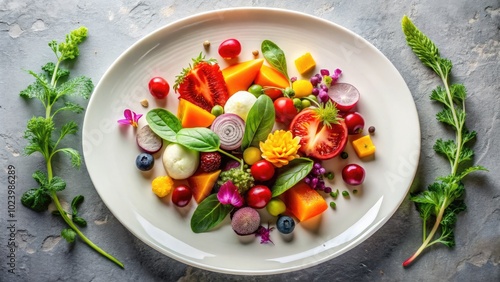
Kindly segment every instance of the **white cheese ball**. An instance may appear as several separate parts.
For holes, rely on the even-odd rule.
[[[232,113],[237,115],[241,117],[245,122],[249,111],[256,101],[257,99],[253,94],[247,91],[239,91],[230,96],[226,103],[224,109],[224,113]]]
[[[193,175],[197,169],[199,164],[199,152],[189,149],[181,145],[174,143],[170,143],[172,144],[167,145],[163,153],[162,157],[162,161],[165,169],[167,173],[171,178],[180,180],[181,179],[185,179]]]

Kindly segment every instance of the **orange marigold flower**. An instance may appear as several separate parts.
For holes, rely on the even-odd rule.
[[[281,167],[288,164],[292,160],[299,157],[297,153],[300,147],[299,143],[300,137],[293,138],[291,131],[279,130],[274,132],[269,134],[265,142],[260,142],[260,149],[262,152],[262,157],[272,163],[277,167]]]

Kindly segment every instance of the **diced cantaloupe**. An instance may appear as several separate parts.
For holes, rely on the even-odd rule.
[[[239,63],[228,67],[222,70],[222,73],[230,96],[231,95],[242,90],[247,90],[252,84],[264,61],[264,59],[256,59],[248,61]]]
[[[282,194],[282,198],[285,204],[288,211],[300,221],[304,221],[316,216],[322,213],[326,210],[328,206],[325,200],[317,191],[313,189],[307,184],[303,182],[300,182]]]
[[[255,84],[258,84],[264,87],[275,87],[279,88],[284,89],[290,86],[290,82],[288,80],[285,76],[275,69],[271,67],[266,65],[262,65],[254,81]],[[282,96],[282,91],[274,89],[270,89],[266,91],[265,90],[265,94],[269,95],[273,100],[281,96]]]
[[[199,203],[205,199],[211,192],[222,170],[217,170],[212,172],[204,172],[200,171],[196,173],[187,179],[189,186],[191,189],[194,198],[197,203]]]
[[[307,52],[295,60],[295,65],[300,74],[305,74],[313,69],[316,65],[316,63],[312,56],[309,52]]]
[[[369,134],[359,138],[351,142],[355,151],[359,158],[361,158],[369,156],[374,154],[376,148],[373,143]]]
[[[202,108],[184,99],[180,98],[178,107],[177,116],[181,122],[183,128],[202,127],[206,127],[210,126],[215,118],[215,116],[209,112]]]

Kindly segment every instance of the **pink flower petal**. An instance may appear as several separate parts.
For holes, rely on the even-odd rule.
[[[124,112],[124,117],[129,120],[132,121],[133,119],[133,112],[129,109],[125,109]]]
[[[119,122],[118,123],[126,125],[130,125],[131,123],[131,121],[127,119],[121,119],[117,121]]]
[[[227,181],[227,182],[223,184],[220,188],[218,194],[217,192],[217,197],[220,203],[223,204],[230,204],[235,207],[240,207],[244,204],[243,198],[239,193],[237,187],[231,182],[233,181]]]

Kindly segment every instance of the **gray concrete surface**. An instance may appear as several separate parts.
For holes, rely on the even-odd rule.
[[[500,99],[500,4],[498,0],[460,1],[442,1],[421,0],[405,1],[238,1],[150,1],[0,0],[0,113],[1,117],[0,138],[1,175],[0,206],[0,281],[307,281],[500,281],[500,176],[499,172],[500,148],[499,118]],[[245,277],[219,274],[187,266],[157,252],[137,239],[118,222],[99,198],[84,167],[79,170],[70,169],[62,158],[55,169],[71,183],[60,196],[82,194],[86,197],[80,213],[90,222],[84,232],[94,241],[123,261],[126,267],[123,271],[80,242],[70,246],[58,235],[64,223],[58,218],[45,213],[37,214],[20,205],[20,195],[35,184],[31,176],[32,172],[43,167],[41,158],[22,156],[25,143],[22,137],[26,121],[40,109],[37,105],[24,102],[17,94],[33,80],[23,69],[36,69],[53,57],[46,43],[81,25],[87,26],[92,33],[81,50],[84,56],[72,66],[73,73],[89,75],[96,84],[107,68],[126,48],[150,32],[175,20],[203,11],[236,6],[258,6],[283,8],[300,11],[335,22],[357,33],[375,45],[390,59],[403,76],[413,95],[419,114],[422,133],[422,147],[420,164],[414,183],[416,190],[425,187],[438,174],[446,173],[448,166],[442,158],[436,157],[432,149],[433,141],[447,133],[434,117],[439,107],[428,100],[429,92],[440,82],[429,70],[423,67],[406,45],[400,26],[401,17],[406,14],[439,45],[442,55],[454,61],[453,80],[464,83],[468,90],[468,126],[478,131],[478,137],[474,144],[476,162],[489,168],[491,172],[472,175],[465,181],[468,210],[458,216],[456,231],[456,247],[435,246],[428,251],[410,268],[405,269],[400,265],[418,246],[421,240],[421,220],[412,203],[406,199],[391,219],[369,239],[344,255],[314,267],[290,273],[265,277]],[[15,230],[15,274],[9,273],[8,243],[9,237],[7,178],[9,165],[14,166],[16,175]],[[81,148],[81,135],[74,137],[74,144]],[[83,114],[77,119],[81,126]]]

